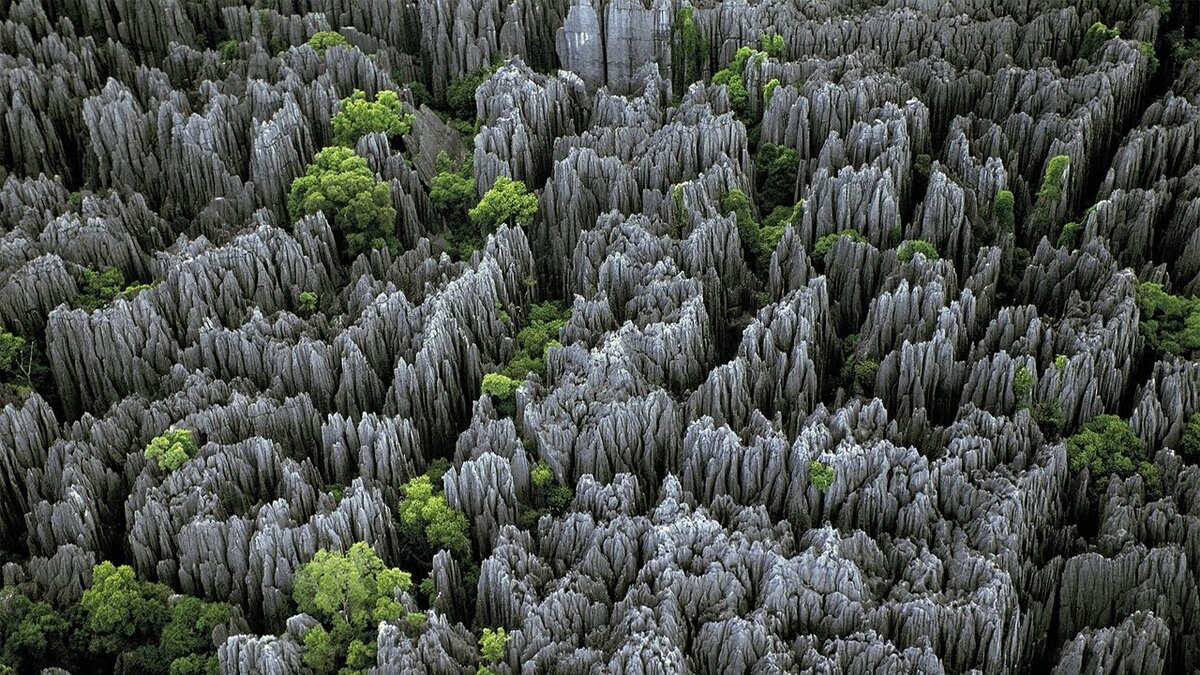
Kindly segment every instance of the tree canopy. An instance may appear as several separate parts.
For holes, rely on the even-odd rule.
[[[433,484],[429,475],[422,475],[411,480],[403,486],[403,498],[399,505],[399,515],[402,528],[409,540],[419,545],[430,556],[441,548],[461,556],[470,553],[470,542],[467,536],[469,525],[465,515],[449,506],[444,495],[435,492]]]
[[[529,192],[524,183],[505,176],[500,176],[469,213],[471,219],[482,227],[489,231],[503,224],[528,226],[532,224],[538,209],[537,195]]]
[[[352,256],[373,248],[397,248],[399,243],[395,233],[396,209],[392,206],[390,186],[378,180],[366,161],[349,148],[332,145],[320,151],[308,167],[306,173],[293,181],[288,200],[289,213],[295,221],[306,215],[323,212],[344,241],[346,253]]]
[[[168,472],[176,470],[197,452],[197,447],[192,438],[192,431],[185,429],[175,429],[167,432],[153,439],[146,447],[144,453],[146,457],[154,462],[161,469]]]
[[[339,145],[352,146],[363,136],[372,133],[384,133],[389,139],[409,133],[414,116],[404,112],[403,104],[395,91],[379,91],[374,101],[370,101],[362,90],[355,89],[351,96],[342,100],[339,111],[331,120],[334,143]]]

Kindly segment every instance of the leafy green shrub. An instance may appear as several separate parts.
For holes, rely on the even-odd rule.
[[[229,621],[232,609],[228,604],[207,602],[195,597],[186,596],[176,600],[170,609],[170,619],[162,631],[159,643],[163,658],[170,661],[170,674],[197,673],[218,672],[218,661],[212,641],[213,630]]]
[[[685,6],[679,9],[672,27],[674,46],[671,52],[673,65],[672,71],[675,75],[676,91],[684,91],[688,85],[701,79],[704,65],[708,59],[708,43],[701,35],[693,16],[692,8]]]
[[[309,629],[303,637],[303,661],[315,673],[334,673],[342,663],[353,673],[374,665],[376,648],[374,639],[379,622],[396,620],[407,615],[406,609],[396,598],[396,591],[408,591],[412,587],[410,574],[397,568],[388,567],[366,542],[356,542],[344,553],[335,553],[322,549],[297,571],[293,587],[293,597],[299,610],[318,620],[320,624]]]
[[[1064,225],[1057,239],[1056,246],[1062,248],[1074,249],[1076,247],[1079,237],[1083,230],[1082,224],[1076,222],[1070,222]]]
[[[932,167],[932,157],[928,154],[918,154],[914,159],[914,168],[918,175],[926,179],[930,178]]]
[[[348,46],[349,44],[345,37],[339,33],[332,31],[321,31],[316,33],[307,41],[307,45],[313,49],[319,54],[323,55],[328,48],[339,46]]]
[[[1140,312],[1139,330],[1151,347],[1159,354],[1189,356],[1200,352],[1200,298],[1175,296],[1164,291],[1160,284],[1148,282],[1138,282],[1135,293],[1136,303]]]
[[[763,143],[759,150],[757,168],[757,186],[762,205],[764,210],[778,206],[793,203],[793,196],[799,168],[799,153],[795,150],[785,146],[768,143]]]
[[[35,602],[10,586],[0,591],[0,673],[6,665],[11,673],[36,673],[45,668],[61,664],[60,657],[69,650],[71,628],[69,622],[50,605],[44,602]]]
[[[492,397],[504,399],[510,397],[522,383],[499,373],[488,373],[484,375],[482,383],[482,391]]]
[[[470,74],[450,82],[445,93],[445,103],[451,114],[455,117],[462,120],[476,120],[477,114],[475,95],[476,89],[496,71],[496,65],[481,68]]]
[[[1069,157],[1065,155],[1058,155],[1051,158],[1047,165],[1042,184],[1038,193],[1039,200],[1044,199],[1052,202],[1057,200],[1061,197],[1063,185],[1063,178],[1069,165]]]
[[[537,196],[529,192],[524,183],[505,176],[500,176],[483,196],[475,207],[469,211],[470,218],[488,232],[503,224],[527,226],[532,224],[538,210]]]
[[[1035,402],[1030,409],[1032,418],[1039,427],[1043,434],[1052,439],[1058,439],[1066,425],[1065,417],[1062,411],[1060,402],[1056,399]]]
[[[735,57],[726,68],[720,70],[712,77],[712,84],[726,86],[731,108],[735,116],[744,121],[750,120],[749,95],[743,79],[744,70],[748,60],[756,56],[766,56],[748,47],[742,47],[735,53]]]
[[[867,243],[867,239],[856,231],[848,229],[839,232],[831,233],[819,237],[815,243],[810,257],[815,261],[823,261],[825,256],[840,238],[846,237],[853,241],[863,243]]]
[[[555,513],[561,513],[573,497],[573,491],[570,487],[560,484],[549,465],[544,460],[540,460],[531,470],[531,482],[534,488],[535,501],[546,506]]]
[[[860,361],[855,362],[853,368],[853,374],[854,382],[860,390],[867,394],[873,390],[879,368],[879,364],[876,360],[865,359]]]
[[[170,618],[166,602],[170,592],[168,588],[160,584],[138,581],[132,568],[127,565],[115,566],[112,562],[105,561],[93,567],[92,586],[84,591],[79,602],[83,615],[83,630],[88,639],[88,649],[95,654],[114,656],[122,652],[132,652],[140,646],[157,642],[163,627]]]
[[[219,57],[222,61],[230,61],[236,59],[239,55],[240,46],[237,40],[230,39],[222,42],[218,45],[216,50]]]
[[[438,157],[436,164],[438,172],[431,181],[430,197],[436,207],[447,215],[457,216],[464,215],[469,208],[474,205],[477,196],[473,176],[473,158],[468,154],[461,166],[456,166],[443,151]]]
[[[168,472],[176,470],[197,453],[197,447],[193,440],[191,431],[187,429],[175,429],[167,432],[153,439],[146,447],[144,453],[146,457],[155,463],[158,468]]]
[[[88,311],[92,311],[108,305],[116,297],[124,292],[125,286],[125,279],[119,270],[113,267],[105,267],[98,271],[86,268],[81,271],[78,286],[79,292],[72,302],[75,307]]]
[[[736,188],[725,193],[720,200],[720,208],[723,213],[735,213],[739,235],[745,257],[756,269],[764,271],[776,246],[784,231],[784,226],[774,226],[769,229],[764,229],[754,216],[749,198],[740,189]]]
[[[1118,37],[1119,33],[1116,29],[1110,29],[1101,22],[1095,22],[1088,30],[1080,47],[1079,58],[1090,59],[1101,46],[1109,40]]]
[[[1033,379],[1031,374],[1025,366],[1021,366],[1017,368],[1014,377],[1012,387],[1016,404],[1016,409],[1029,408],[1031,401],[1030,396],[1033,384]]]
[[[1188,422],[1184,429],[1181,439],[1180,446],[1180,454],[1187,462],[1195,464],[1200,464],[1200,413],[1195,413],[1190,417]]]
[[[399,242],[395,233],[396,210],[392,205],[390,185],[378,180],[364,158],[357,155],[352,149],[340,146],[332,146],[321,150],[307,168],[306,173],[293,181],[288,199],[289,212],[294,221],[306,215],[322,212],[330,220],[339,238],[344,239],[344,251],[352,256],[373,248],[399,248]]]
[[[506,633],[505,628],[501,627],[494,630],[489,628],[484,628],[479,639],[479,644],[482,660],[491,664],[497,664],[503,661],[507,643],[510,637]]]
[[[764,85],[763,92],[763,109],[765,110],[769,108],[771,101],[776,90],[781,84],[779,78],[772,78]]]
[[[410,130],[415,116],[404,112],[404,104],[394,91],[379,91],[374,101],[368,100],[364,91],[355,89],[350,96],[341,101],[339,111],[331,120],[334,144],[352,147],[362,136],[372,133],[384,133],[389,139],[407,134]]]
[[[824,492],[831,486],[834,481],[835,476],[833,468],[817,460],[810,460],[809,465],[809,481],[810,485],[820,491]]]
[[[1093,485],[1098,493],[1107,488],[1110,475],[1127,477],[1136,472],[1142,475],[1148,486],[1160,484],[1157,468],[1146,460],[1146,445],[1125,421],[1113,415],[1100,415],[1087,423],[1080,432],[1070,437],[1067,442],[1067,454],[1071,469],[1077,471],[1088,468],[1094,477]]]
[[[763,34],[760,38],[760,51],[773,58],[783,58],[785,47],[783,37],[778,34]]]
[[[928,242],[920,239],[916,239],[902,243],[898,250],[897,255],[900,262],[905,263],[910,262],[914,256],[919,253],[929,260],[937,260],[939,256],[934,246]]]
[[[317,303],[318,297],[316,293],[309,291],[304,291],[299,296],[299,300],[298,307],[302,313],[310,314],[315,311]]]
[[[1015,232],[1015,201],[1013,193],[1007,190],[998,191],[993,201],[993,212],[995,216],[998,230],[1002,233],[1011,233]]]
[[[407,539],[430,557],[440,549],[445,549],[460,557],[470,555],[470,542],[467,536],[469,526],[465,515],[449,506],[439,489],[436,494],[430,476],[426,474],[412,479],[402,487],[404,496],[399,505],[401,527]]]

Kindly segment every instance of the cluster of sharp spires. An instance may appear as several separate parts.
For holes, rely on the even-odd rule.
[[[472,593],[464,590],[464,562],[444,550],[432,559],[433,595],[423,629],[380,624],[376,673],[474,673],[478,628],[504,625],[511,636],[496,672],[614,673],[939,672],[1192,672],[1200,663],[1200,470],[1177,453],[1187,419],[1200,411],[1200,361],[1146,352],[1136,294],[1138,280],[1162,283],[1182,297],[1200,293],[1200,67],[1181,61],[1169,72],[1138,44],[1161,41],[1159,9],[1127,0],[1055,6],[1007,0],[992,8],[920,0],[863,10],[858,3],[718,3],[693,10],[713,65],[770,30],[784,37],[789,58],[757,61],[743,73],[755,122],[736,117],[726,88],[678,81],[675,3],[456,0],[302,2],[292,12],[226,7],[210,15],[181,3],[21,1],[0,11],[0,322],[8,332],[41,336],[55,388],[0,410],[0,537],[28,554],[3,566],[3,583],[60,605],[77,601],[96,562],[118,551],[139,574],[191,595],[234,603],[237,619],[215,637],[223,673],[302,673],[301,638],[314,621],[290,605],[294,571],[317,552],[368,540],[385,559],[400,555],[395,509],[403,485],[441,456],[453,459],[442,483],[449,504],[467,515],[480,572]],[[391,188],[402,249],[340,259],[333,225],[320,213],[289,223],[284,205],[291,181],[330,139],[329,118],[351,90],[400,89],[415,118],[404,157],[381,134],[362,137],[355,149]],[[470,155],[477,186],[513,176],[538,191],[539,215],[530,228],[500,227],[474,256],[456,261],[441,252],[445,223],[427,193],[439,154]],[[1031,399],[1055,402],[1070,431],[1105,412],[1126,417],[1160,473],[1161,495],[1136,474],[1096,492],[1014,392],[1019,372],[1032,373]],[[755,193],[755,148],[768,142],[797,151],[796,197],[805,203],[760,270],[744,255],[737,218],[720,207],[730,190]],[[571,318],[505,417],[479,383],[514,354],[515,329],[537,300],[554,297],[571,305]],[[405,85],[425,81],[431,94],[503,57],[476,94],[480,125],[468,143]],[[93,312],[72,308],[81,269],[110,266],[155,286]],[[539,459],[576,493],[566,510],[521,527]],[[203,442],[196,457],[164,476],[141,450],[166,428],[190,428]],[[984,236],[1000,191],[1014,194],[1022,230]],[[1099,19],[1123,23],[1122,37],[1077,60],[1086,28]],[[1044,168],[1054,155],[1070,160],[1060,196],[1038,198]],[[318,54],[303,41],[334,28],[352,44]],[[237,49],[228,61],[200,39],[218,23]],[[1065,245],[1041,223],[1064,223],[1080,214],[1078,237]],[[896,242],[928,241],[941,256],[901,258]],[[838,369],[849,360],[876,364],[852,387]],[[817,261],[816,240],[846,229],[864,239],[841,238]],[[809,480],[814,460],[834,471],[825,490]],[[320,312],[299,310],[303,290],[322,298]],[[914,169],[920,155],[933,156],[926,177]]]

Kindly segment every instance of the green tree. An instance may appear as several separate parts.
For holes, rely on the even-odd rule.
[[[1180,454],[1187,462],[1195,464],[1200,464],[1200,413],[1195,413],[1190,418],[1183,432],[1180,444]]]
[[[919,253],[930,261],[937,260],[939,256],[935,247],[927,241],[919,239],[903,242],[897,252],[897,256],[900,262],[905,263],[911,261],[914,256]]]
[[[347,147],[331,146],[320,151],[308,167],[306,173],[293,181],[288,200],[289,213],[295,221],[306,215],[322,212],[330,219],[340,238],[344,239],[344,250],[351,256],[372,248],[398,248],[399,243],[395,233],[396,210],[392,207],[390,186],[378,180],[364,159]]]
[[[411,480],[403,486],[404,496],[399,505],[399,514],[402,528],[410,541],[422,545],[422,552],[431,555],[439,549],[445,549],[461,557],[470,554],[469,526],[465,515],[449,506],[444,496],[439,491],[436,495],[429,475],[422,475]]]
[[[1012,387],[1017,410],[1029,407],[1031,402],[1030,396],[1033,384],[1033,379],[1031,374],[1025,366],[1021,366],[1017,368],[1014,377]]]
[[[1007,190],[1000,190],[996,195],[993,201],[993,211],[996,221],[998,231],[1002,233],[1011,233],[1015,232],[1015,199],[1013,193]]]
[[[1107,486],[1111,475],[1127,477],[1136,472],[1142,475],[1147,485],[1152,491],[1155,485],[1161,485],[1156,466],[1147,461],[1145,444],[1125,421],[1115,415],[1100,415],[1086,424],[1080,432],[1070,437],[1067,442],[1067,454],[1071,469],[1077,471],[1087,468],[1091,472],[1096,493],[1102,492]]]
[[[784,55],[784,51],[785,47],[783,37],[778,34],[763,34],[760,38],[760,51],[764,53],[769,57],[782,59]]]
[[[1193,297],[1187,298],[1167,293],[1160,284],[1148,282],[1138,282],[1134,296],[1140,313],[1139,330],[1151,347],[1159,354],[1170,355],[1191,356],[1200,352],[1200,298]]]
[[[712,79],[712,85],[725,85],[733,114],[743,121],[750,121],[749,95],[744,82],[743,75],[747,62],[752,58],[766,55],[748,47],[742,47],[735,54],[734,58],[729,65],[715,73]]]
[[[815,261],[822,262],[826,255],[840,238],[846,237],[853,241],[863,243],[867,243],[867,239],[856,231],[847,229],[839,232],[831,233],[819,237],[815,243],[810,257]]]
[[[744,192],[736,188],[725,193],[720,200],[721,213],[735,213],[738,231],[746,260],[760,270],[764,270],[784,230],[784,226],[777,226],[765,231],[754,216],[750,200]]]
[[[113,267],[105,267],[98,271],[86,268],[82,270],[78,286],[79,293],[74,300],[74,305],[79,308],[90,311],[106,306],[118,295],[122,292],[125,286],[125,281],[120,271]]]
[[[157,643],[162,628],[170,618],[166,602],[170,589],[160,584],[139,581],[132,568],[126,565],[117,566],[106,561],[94,566],[92,586],[84,591],[79,603],[84,615],[83,627],[90,651],[98,655],[114,656],[122,652],[132,652],[140,646]]]
[[[393,621],[407,615],[406,609],[396,598],[398,591],[408,591],[412,586],[410,574],[397,568],[389,567],[366,542],[356,542],[346,552],[337,553],[321,550],[298,570],[293,585],[293,597],[299,609],[321,622],[305,633],[303,658],[306,665],[317,673],[332,673],[343,662],[353,671],[362,670],[362,663],[374,663],[374,636],[379,622]]]
[[[764,111],[769,108],[772,99],[775,92],[781,84],[780,80],[777,78],[772,78],[764,85],[763,92],[763,106]]]
[[[708,59],[708,43],[701,35],[693,16],[692,7],[683,6],[678,11],[672,29],[675,41],[675,45],[672,51],[673,66],[672,71],[675,75],[676,91],[685,91],[688,85],[701,79],[705,63]]]
[[[62,664],[61,658],[68,649],[70,630],[69,622],[46,602],[36,602],[11,587],[0,591],[0,667],[7,666],[14,672],[29,673],[39,672],[43,668]]]
[[[1064,225],[1057,239],[1056,246],[1062,248],[1074,249],[1076,247],[1079,237],[1083,230],[1083,226],[1077,222],[1070,222]]]
[[[540,460],[532,469],[530,475],[535,494],[537,500],[555,513],[561,513],[567,506],[573,497],[573,491],[570,487],[560,484],[550,467],[544,460]]]
[[[307,45],[313,49],[319,54],[323,55],[327,49],[337,46],[348,46],[349,44],[345,37],[339,33],[332,31],[321,31],[316,33],[307,41]]]
[[[197,447],[193,440],[191,431],[186,429],[175,429],[167,432],[153,439],[147,446],[144,453],[147,458],[155,462],[157,467],[168,472],[176,470],[197,453]]]
[[[809,467],[809,481],[810,485],[820,491],[824,492],[831,486],[834,481],[835,476],[833,468],[817,460],[810,460]]]
[[[334,143],[339,145],[352,146],[363,136],[372,133],[384,133],[389,139],[407,134],[410,130],[415,115],[405,113],[402,101],[394,91],[379,91],[373,101],[369,101],[364,91],[355,89],[351,96],[342,100],[339,111],[331,120]]]
[[[792,204],[799,166],[799,153],[790,147],[768,143],[764,143],[760,146],[757,167],[757,178],[759,194],[764,211],[779,206]]]
[[[1089,27],[1081,44],[1079,54],[1079,58],[1090,59],[1101,46],[1108,41],[1119,36],[1117,29],[1110,29],[1101,22],[1095,22]]]
[[[310,314],[316,310],[318,298],[317,294],[311,291],[305,291],[299,294],[298,310],[306,314]]]
[[[461,166],[455,166],[443,150],[436,160],[437,173],[431,181],[430,197],[436,207],[449,216],[461,216],[474,205],[477,196],[473,174],[473,158],[468,154]]]
[[[491,65],[477,70],[461,78],[456,79],[450,82],[445,93],[445,102],[452,115],[462,120],[474,120],[478,117],[475,97],[476,89],[496,71],[496,65]]]
[[[479,639],[479,644],[482,660],[493,665],[503,662],[507,643],[510,637],[502,626],[494,630],[489,628],[484,628]]]
[[[229,621],[232,609],[228,604],[205,602],[195,597],[185,596],[175,601],[171,608],[171,618],[162,631],[159,644],[163,657],[170,660],[170,675],[213,672],[218,670],[216,647],[213,643],[212,635],[215,628]]]
[[[528,226],[532,224],[538,210],[537,196],[529,192],[524,183],[505,176],[500,176],[483,196],[477,205],[469,211],[469,217],[485,231],[491,231],[503,224]]]

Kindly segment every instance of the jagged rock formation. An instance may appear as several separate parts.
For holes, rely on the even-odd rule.
[[[0,328],[27,343],[0,342],[0,582],[59,608],[78,602],[98,562],[111,558],[176,591],[235,606],[212,637],[222,673],[306,673],[305,636],[319,622],[293,602],[295,573],[317,553],[367,541],[388,564],[412,563],[414,589],[395,595],[409,615],[377,625],[374,673],[499,673],[1106,672],[1188,673],[1200,667],[1200,474],[1189,425],[1200,410],[1200,351],[1182,339],[1166,350],[1160,335],[1196,327],[1145,304],[1145,281],[1185,299],[1200,291],[1200,63],[1169,44],[1194,38],[1195,8],[1129,0],[864,3],[463,0],[303,0],[262,9],[218,4],[24,1],[0,4]],[[293,220],[287,206],[292,182],[334,137],[331,121],[353,90],[397,92],[412,120],[405,134],[363,133],[351,148],[388,192],[397,247],[348,255],[346,221],[328,211]],[[476,224],[438,189],[443,153],[481,195],[503,175],[524,182],[539,207],[531,224]],[[417,552],[398,509],[407,483],[432,470],[438,494],[470,524],[464,548]],[[1081,465],[1069,437],[1102,414],[1121,416],[1146,450],[1135,470],[1106,474]],[[171,472],[145,457],[147,443],[170,429],[190,429],[198,450]],[[451,119],[448,100],[475,76],[475,119]],[[477,637],[501,626],[509,637],[500,659],[485,662]],[[513,376],[513,392],[482,386],[492,372]],[[122,288],[94,288],[106,267],[120,272]],[[347,44],[308,44],[318,31],[338,31]]]

